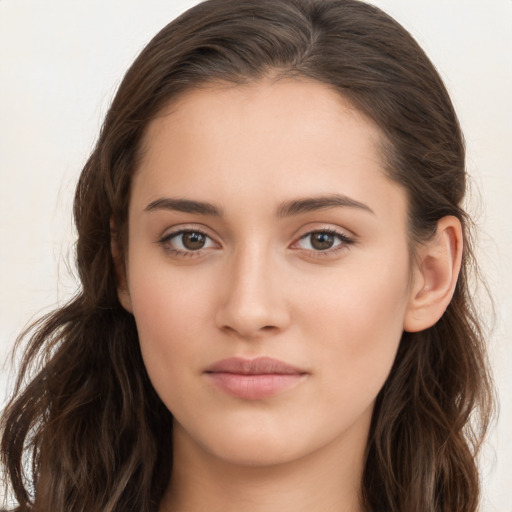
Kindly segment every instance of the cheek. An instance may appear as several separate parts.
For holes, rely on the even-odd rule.
[[[213,321],[212,301],[208,299],[210,295],[204,279],[194,278],[189,279],[180,274],[176,275],[168,270],[156,270],[156,266],[138,275],[131,275],[130,286],[134,316],[136,321],[142,353],[146,367],[153,383],[158,392],[167,389],[175,389],[184,374],[184,368],[197,366],[197,357],[205,347],[200,345],[200,340],[205,338],[205,332]]]
[[[322,285],[316,286],[313,291],[306,295],[296,291],[302,302],[308,305],[297,314],[298,322],[302,322],[302,331],[306,333],[305,339],[310,343],[310,352],[315,359],[314,365],[328,369],[324,374],[326,387],[332,390],[332,397],[360,397],[366,394],[367,402],[372,400],[385,382],[394,360],[403,331],[403,323],[408,300],[408,283],[407,262],[395,259],[393,264],[386,265],[375,262],[370,266],[353,267]]]

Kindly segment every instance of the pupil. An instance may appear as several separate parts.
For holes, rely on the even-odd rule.
[[[312,236],[312,246],[316,249],[323,250],[328,249],[332,247],[334,242],[334,235],[327,233],[317,233]]]
[[[200,249],[204,246],[205,242],[205,237],[200,233],[194,232],[190,232],[192,233],[187,233],[183,234],[183,239],[182,237],[183,244],[187,249],[194,250]]]

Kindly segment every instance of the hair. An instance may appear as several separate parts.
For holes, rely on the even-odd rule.
[[[82,288],[70,302],[33,324],[17,341],[28,340],[14,393],[2,416],[1,460],[19,511],[155,512],[170,478],[172,462],[172,416],[152,387],[142,359],[134,317],[123,309],[117,297],[116,267],[111,251],[111,236],[117,237],[122,251],[127,242],[126,228],[131,179],[141,156],[141,141],[149,122],[182,93],[212,83],[251,84],[270,76],[303,78],[329,85],[380,128],[385,141],[381,151],[387,175],[407,191],[410,240],[413,248],[432,236],[441,217],[452,215],[459,219],[464,229],[464,256],[453,299],[441,319],[426,331],[403,334],[392,370],[377,398],[372,419],[361,486],[361,505],[367,512],[476,512],[479,499],[479,481],[476,457],[492,413],[493,395],[486,359],[484,335],[472,299],[468,281],[477,267],[472,255],[469,218],[461,207],[466,187],[464,139],[452,104],[438,72],[406,29],[378,8],[355,0],[208,0],[190,9],[160,31],[144,49],[127,72],[110,107],[96,145],[79,178],[74,205],[74,217],[77,231],[76,262]]]

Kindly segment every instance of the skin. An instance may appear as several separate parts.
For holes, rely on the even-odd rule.
[[[460,226],[451,217],[444,220],[432,242],[423,248],[414,264],[410,260],[407,231],[407,193],[386,176],[378,149],[381,132],[326,85],[304,80],[284,80],[234,87],[216,85],[188,92],[151,122],[144,137],[144,157],[133,179],[129,213],[129,242],[119,288],[120,302],[135,316],[144,360],[154,387],[175,418],[173,475],[160,511],[360,511],[358,492],[374,400],[389,374],[403,330],[419,330],[435,322],[449,302],[460,263]],[[234,356],[246,358],[269,356],[299,368],[304,372],[298,383],[272,396],[257,400],[234,397],[215,387],[204,370],[217,361]],[[331,196],[339,194],[358,204],[332,205],[308,211],[282,211],[292,201]],[[206,202],[216,207],[223,215],[178,211],[164,201],[170,198]],[[204,248],[192,250],[179,230],[204,233]],[[319,250],[310,233],[332,230],[332,247]]]

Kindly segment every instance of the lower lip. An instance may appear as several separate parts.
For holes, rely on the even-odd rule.
[[[216,372],[206,374],[219,389],[232,396],[248,400],[258,400],[273,396],[294,387],[304,378],[303,374],[296,373],[292,374],[240,374]]]

